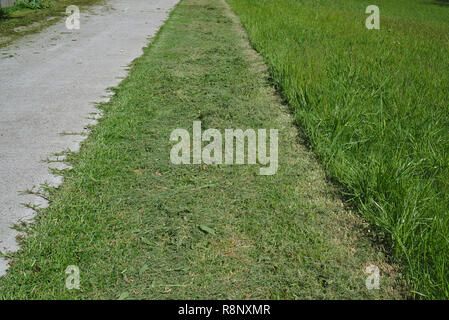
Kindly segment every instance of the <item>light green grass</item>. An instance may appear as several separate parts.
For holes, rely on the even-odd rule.
[[[277,1],[231,0],[229,2],[240,17],[249,34],[252,44],[263,56],[270,67],[270,73],[295,112],[297,122],[332,177],[343,185],[347,196],[384,237],[396,256],[401,258],[418,296],[429,298],[449,298],[449,133],[449,71],[449,2],[428,0],[339,1],[317,0],[281,0]],[[365,29],[366,7],[373,4],[380,7],[380,30]]]
[[[83,144],[81,152],[70,157],[73,169],[65,175],[65,183],[50,195],[51,207],[40,212],[34,225],[24,227],[28,233],[20,252],[12,255],[13,264],[7,276],[0,279],[0,297],[5,298],[129,298],[141,299],[256,298],[281,299],[359,299],[402,298],[400,272],[386,260],[381,248],[374,245],[366,235],[368,230],[358,214],[345,207],[312,154],[302,146],[291,118],[267,81],[268,76],[260,58],[249,48],[241,29],[221,0],[182,0],[154,41],[133,64],[129,77],[119,86],[113,99],[102,106],[104,117]],[[259,176],[259,166],[235,165],[173,165],[170,161],[170,133],[177,128],[191,129],[194,120],[201,120],[203,129],[279,128],[279,172],[273,176]],[[376,264],[381,270],[381,290],[366,290],[364,269],[368,264]],[[81,291],[64,289],[67,265],[77,265],[81,272]]]

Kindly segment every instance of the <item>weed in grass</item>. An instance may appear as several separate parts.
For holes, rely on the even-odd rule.
[[[51,2],[48,1],[44,3],[37,0],[25,1],[21,0],[21,1],[16,2],[14,6],[10,11],[14,11],[20,9],[41,9],[48,8],[51,6]]]

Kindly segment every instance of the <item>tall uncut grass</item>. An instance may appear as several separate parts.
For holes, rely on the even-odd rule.
[[[449,45],[449,2],[429,0],[340,1],[330,0],[228,0],[248,31],[253,46],[262,54],[269,66],[272,76],[293,109],[299,126],[324,164],[330,176],[343,185],[348,197],[390,246],[394,255],[403,262],[404,269],[417,297],[432,298],[449,298]],[[366,7],[373,4],[380,7],[380,30],[369,30],[365,28]]]

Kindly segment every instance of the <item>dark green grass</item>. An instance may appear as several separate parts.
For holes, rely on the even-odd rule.
[[[240,17],[249,34],[253,46],[262,54],[269,66],[271,74],[295,112],[297,122],[332,177],[343,185],[347,195],[377,230],[385,235],[385,240],[402,261],[418,295],[427,298],[449,298],[449,133],[449,71],[449,7],[442,2],[426,0],[342,1],[315,1],[282,0],[278,1],[230,0],[230,4]],[[365,29],[365,8],[372,3],[380,7],[380,30]]]
[[[104,116],[83,145],[80,153],[71,156],[72,170],[66,174],[64,184],[50,195],[51,207],[40,212],[34,225],[25,228],[28,233],[20,252],[12,255],[13,264],[7,276],[0,279],[0,297],[5,298],[134,298],[138,299],[257,298],[343,298],[401,298],[400,275],[365,235],[367,230],[356,213],[344,208],[334,188],[325,181],[324,173],[312,155],[300,145],[294,124],[267,81],[267,75],[261,60],[248,46],[243,34],[221,0],[184,0],[177,6],[151,46],[144,50],[144,55],[133,63],[129,77],[119,86],[113,99],[102,107]],[[172,165],[169,159],[172,144],[169,140],[171,131],[177,128],[191,129],[193,120],[201,120],[203,129],[279,128],[279,172],[273,176],[259,176],[259,166],[235,165]],[[368,264],[377,264],[381,270],[381,290],[366,290],[364,270]],[[68,265],[77,265],[81,272],[81,290],[68,291],[64,286],[66,276],[64,271]]]

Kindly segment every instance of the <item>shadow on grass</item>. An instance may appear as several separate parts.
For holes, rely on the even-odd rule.
[[[0,9],[0,21],[6,19],[8,16],[6,12],[1,8]]]
[[[449,7],[449,0],[434,0],[433,4],[444,7]]]

